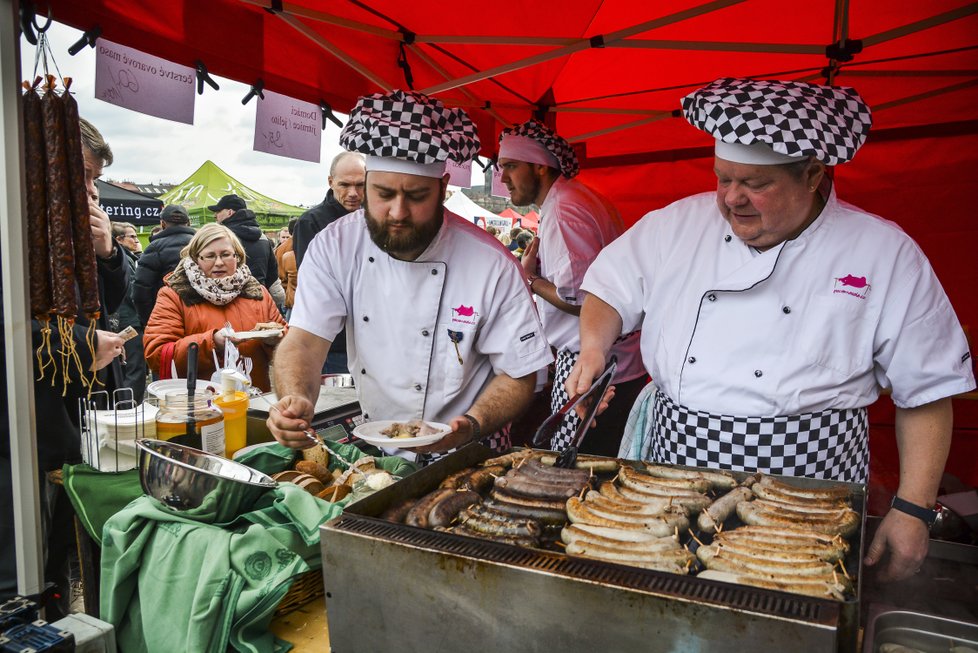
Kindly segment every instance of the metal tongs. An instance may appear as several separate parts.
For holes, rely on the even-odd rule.
[[[570,468],[575,465],[577,454],[577,449],[585,436],[595,416],[601,400],[611,383],[617,368],[617,356],[613,356],[603,372],[591,385],[587,392],[573,397],[563,406],[543,422],[534,435],[531,445],[538,447],[549,444],[566,415],[583,403],[586,407],[585,414],[569,446],[560,452],[554,466],[562,468]]]

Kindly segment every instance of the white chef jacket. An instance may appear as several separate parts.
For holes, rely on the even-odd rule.
[[[417,260],[409,262],[393,258],[372,243],[362,208],[332,223],[311,241],[301,269],[290,324],[331,341],[346,326],[349,366],[354,379],[365,419],[421,419],[446,423],[452,418],[466,413],[496,373],[520,378],[547,366],[553,360],[519,264],[494,237],[448,211],[435,239]],[[458,352],[449,334],[458,338]]]
[[[539,256],[541,276],[555,285],[558,297],[568,304],[580,306],[584,298],[580,288],[588,268],[602,249],[623,233],[624,229],[619,213],[609,201],[579,181],[560,176],[552,185],[540,209]],[[545,300],[537,300],[541,320],[548,340],[555,349],[576,353],[580,351],[579,317],[562,311]],[[634,337],[613,346],[611,353],[618,357],[618,369],[614,381],[624,382],[645,374],[641,359],[639,338]]]
[[[642,326],[642,358],[656,385],[675,402],[694,410],[741,416],[772,416],[868,406],[877,399],[880,387],[891,387],[894,404],[908,409],[975,388],[966,339],[948,299],[921,249],[895,224],[837,200],[833,189],[820,216],[798,237],[757,255],[734,235],[716,205],[715,192],[696,195],[649,214],[599,255],[587,274],[582,288],[613,306],[622,317],[625,332]]]

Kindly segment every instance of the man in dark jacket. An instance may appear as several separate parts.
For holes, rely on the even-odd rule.
[[[328,180],[329,190],[322,203],[308,210],[300,216],[293,233],[293,249],[295,253],[297,266],[301,268],[302,258],[313,237],[337,219],[360,208],[363,200],[365,181],[365,166],[363,154],[354,152],[342,152],[332,159]]]
[[[342,152],[332,159],[328,180],[329,190],[323,202],[302,214],[295,226],[292,239],[297,269],[301,265],[303,256],[309,244],[316,235],[337,219],[360,208],[364,197],[365,179],[365,160],[362,154],[355,152]],[[323,373],[348,373],[345,328],[335,338],[323,368]]]
[[[185,209],[178,205],[167,205],[161,213],[161,231],[155,235],[150,236],[148,245],[138,261],[132,291],[132,298],[141,324],[144,328],[155,305],[158,292],[163,285],[163,278],[172,271],[180,260],[180,252],[191,240],[196,230],[189,226],[190,219]]]
[[[261,284],[268,288],[278,279],[278,268],[271,242],[263,233],[253,211],[247,209],[245,201],[237,195],[232,194],[223,196],[216,205],[209,206],[208,210],[215,212],[215,220],[227,227],[236,235],[243,245],[246,255],[246,263],[252,274]]]

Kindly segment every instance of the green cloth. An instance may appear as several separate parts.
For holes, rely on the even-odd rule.
[[[136,471],[114,474],[99,473],[85,465],[64,467],[64,485],[86,529],[102,545],[100,618],[115,625],[120,651],[167,651],[180,650],[222,653],[229,647],[240,652],[285,651],[290,647],[267,631],[273,613],[297,576],[321,566],[318,526],[339,514],[350,499],[330,504],[287,482],[263,495],[252,511],[223,526],[199,523],[171,510],[149,496],[143,496]],[[238,461],[271,475],[291,467],[298,452],[275,443],[246,452]],[[376,466],[399,477],[415,472],[418,466],[397,457],[377,458]],[[353,445],[330,444],[345,459],[353,461],[365,455]],[[333,457],[330,467],[343,467]]]

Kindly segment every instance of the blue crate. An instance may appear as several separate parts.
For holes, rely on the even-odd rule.
[[[0,637],[0,653],[58,653],[75,651],[75,644],[74,635],[70,632],[56,629],[43,620],[37,620],[32,623],[17,625],[5,631]]]
[[[0,605],[0,634],[12,627],[21,624],[26,624],[38,620],[38,607],[37,603],[27,598],[20,596],[16,596]]]

